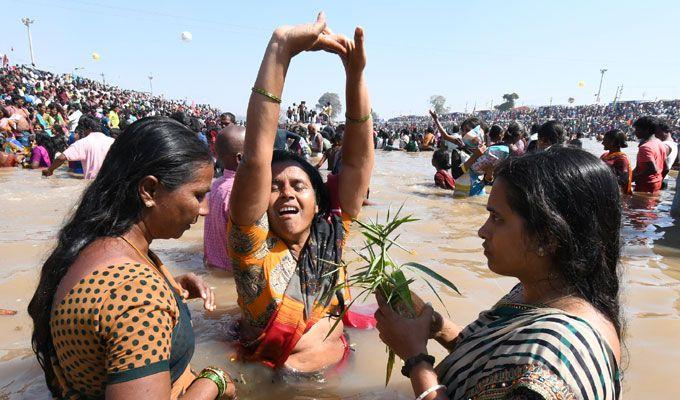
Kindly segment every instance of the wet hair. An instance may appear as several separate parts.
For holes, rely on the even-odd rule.
[[[604,139],[610,139],[615,146],[621,148],[627,148],[627,138],[624,132],[618,129],[613,129],[608,131],[604,135]]]
[[[477,117],[471,117],[467,118],[461,123],[460,128],[461,131],[466,129],[469,130],[473,129],[477,126],[480,125],[481,127],[482,123],[482,120]]]
[[[524,229],[537,243],[537,247],[545,248],[556,267],[556,271],[566,284],[575,291],[576,295],[584,299],[610,319],[618,335],[622,337],[622,323],[619,299],[620,273],[619,265],[620,251],[621,203],[620,190],[616,179],[608,166],[592,154],[576,148],[557,146],[542,152],[531,153],[520,157],[511,157],[502,162],[495,172],[496,179],[505,182],[507,189],[507,200],[510,208],[524,220]]]
[[[495,124],[491,126],[489,133],[489,137],[492,142],[496,142],[501,140],[503,136],[503,129],[498,125]]]
[[[451,169],[450,158],[450,153],[445,149],[438,149],[433,152],[432,159],[432,163],[438,171],[442,169],[447,170]]]
[[[660,123],[659,119],[653,116],[644,116],[639,118],[633,123],[633,127],[636,128],[640,131],[645,132],[645,136],[649,136],[653,135],[658,131],[660,127]]]
[[[54,161],[55,154],[57,150],[55,148],[55,138],[50,137],[47,133],[41,132],[36,134],[35,139],[37,145],[43,147],[47,150],[50,160]]]
[[[460,127],[456,124],[452,124],[449,130],[450,130],[451,133],[458,133],[460,131]]]
[[[298,164],[298,165],[308,176],[315,192],[316,203],[319,208],[318,214],[327,215],[330,213],[331,209],[330,195],[323,180],[318,170],[301,156],[292,152],[285,150],[274,150],[272,160],[272,164],[287,162],[293,162]]]
[[[507,136],[512,139],[520,138],[524,131],[524,128],[522,124],[518,122],[514,121],[508,125],[506,132],[506,136]]]
[[[92,116],[88,115],[84,115],[80,117],[76,130],[80,132],[92,132],[99,131],[102,125],[100,121],[96,118]]]
[[[537,123],[533,123],[535,124],[532,124],[530,130],[530,134],[537,134],[540,129],[541,125]]]
[[[176,111],[170,115],[170,119],[171,118],[179,122],[184,125],[188,128],[191,126],[191,120],[188,115],[184,112],[180,111]]]
[[[563,125],[559,122],[554,120],[550,120],[541,125],[537,132],[539,140],[543,139],[544,141],[549,143],[552,145],[559,144],[563,144],[565,139],[565,131]]]
[[[100,238],[121,236],[140,220],[144,207],[137,188],[144,177],[151,175],[157,178],[166,189],[171,191],[192,179],[199,165],[212,165],[208,147],[185,126],[171,119],[163,117],[147,117],[139,120],[129,126],[111,146],[95,179],[85,191],[77,208],[59,232],[56,246],[43,265],[38,286],[27,310],[33,321],[32,347],[44,372],[48,386],[55,397],[63,395],[53,384],[55,380],[51,357],[55,350],[50,331],[50,316],[55,293],[59,284],[83,249]]]

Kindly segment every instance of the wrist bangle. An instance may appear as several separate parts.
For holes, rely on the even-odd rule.
[[[446,389],[446,386],[439,384],[438,384],[429,388],[419,395],[415,400],[422,400],[430,394],[440,389]]]
[[[252,87],[252,92],[259,94],[266,97],[271,100],[279,104],[281,104],[282,101],[280,97],[277,97],[277,96],[262,89],[256,88],[257,87]]]
[[[367,121],[371,118],[372,114],[372,108],[371,111],[366,115],[358,119],[351,118],[347,113],[345,114],[346,122],[357,123],[363,123]]]
[[[421,362],[426,362],[433,366],[435,362],[435,358],[433,356],[423,353],[421,353],[413,357],[408,358],[405,362],[404,366],[402,367],[401,372],[405,377],[410,378],[411,369]]]
[[[217,398],[221,397],[224,393],[226,388],[226,383],[223,377],[217,373],[210,369],[206,369],[202,370],[197,379],[203,378],[208,379],[214,382],[218,389],[218,394]]]

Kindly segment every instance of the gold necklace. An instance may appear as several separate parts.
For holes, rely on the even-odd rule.
[[[139,255],[150,263],[150,266],[152,266],[156,268],[159,268],[153,260],[151,260],[149,256],[142,253],[136,246],[123,236],[118,236],[137,252],[138,256]]]

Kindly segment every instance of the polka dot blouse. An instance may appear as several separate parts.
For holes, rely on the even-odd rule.
[[[66,391],[84,397],[103,397],[106,384],[120,383],[171,369],[171,342],[174,329],[179,322],[180,311],[175,293],[159,270],[145,265],[127,263],[98,268],[76,284],[59,304],[53,307],[50,324],[56,355],[55,371]],[[193,354],[193,341],[190,345]],[[193,337],[193,330],[190,335],[182,335]]]

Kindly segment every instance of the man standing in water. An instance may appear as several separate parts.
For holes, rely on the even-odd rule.
[[[96,118],[87,115],[80,118],[77,130],[81,130],[81,138],[70,146],[61,154],[57,156],[50,167],[42,171],[43,176],[49,176],[66,161],[81,161],[83,166],[84,179],[94,179],[98,172],[114,139],[105,135],[99,131],[102,125]]]
[[[666,150],[662,142],[654,136],[659,129],[659,120],[651,116],[645,116],[638,119],[633,123],[634,131],[636,138],[640,140],[636,166],[633,172],[633,180],[635,183],[635,192],[653,193],[657,192],[661,189],[664,173],[666,154]]]
[[[229,201],[237,167],[242,157],[245,135],[245,127],[232,124],[218,133],[215,148],[217,157],[224,169],[222,176],[213,182],[208,196],[209,212],[205,218],[204,231],[204,264],[208,267],[229,271],[233,270],[227,252],[226,245],[227,241],[226,234],[229,212]]]

